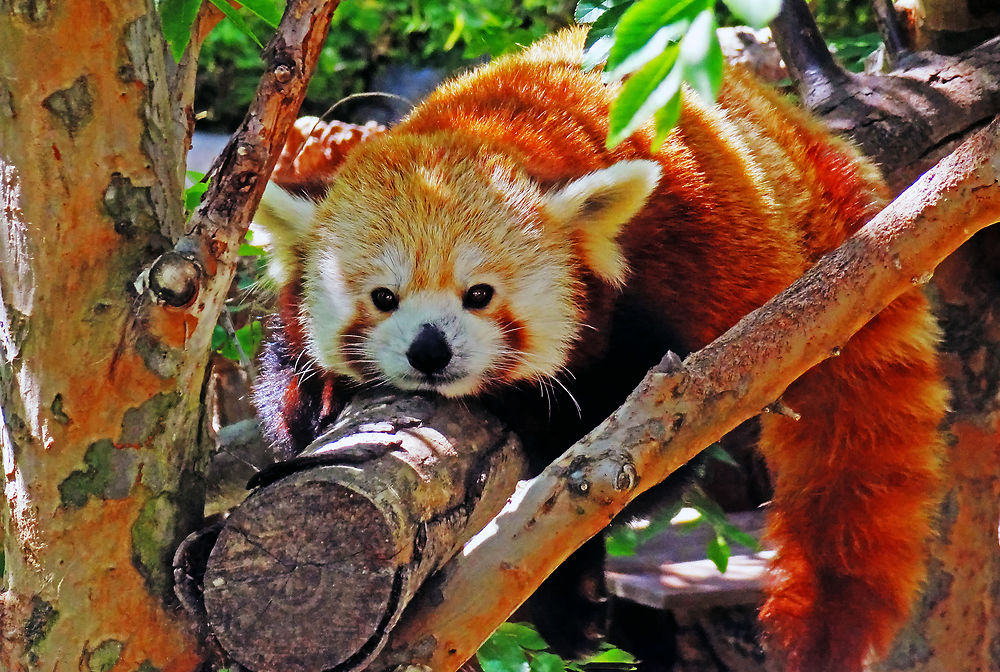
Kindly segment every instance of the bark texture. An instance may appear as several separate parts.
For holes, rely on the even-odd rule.
[[[3,515],[7,582],[0,611],[3,629],[0,668],[10,671],[78,666],[84,669],[134,670],[143,665],[177,671],[193,669],[199,661],[195,642],[163,601],[169,590],[169,547],[191,526],[201,494],[198,473],[202,459],[196,443],[201,379],[198,365],[184,381],[175,380],[162,366],[147,366],[149,357],[167,361],[179,355],[170,342],[139,338],[132,281],[170,242],[170,231],[183,221],[178,167],[183,167],[183,128],[171,122],[166,55],[148,46],[162,43],[157,16],[147,3],[123,0],[110,2],[6,3],[0,21],[0,180],[0,290],[2,294],[3,390],[3,447],[6,505]]]
[[[966,672],[994,671],[1000,656],[1000,555],[997,548],[997,523],[1000,518],[1000,264],[1000,230],[994,227],[978,234],[938,268],[933,285],[939,316],[946,335],[941,348],[943,367],[950,385],[952,410],[946,425],[946,452],[943,466],[945,489],[938,522],[939,534],[928,543],[929,575],[924,594],[915,609],[911,625],[901,633],[891,654],[877,669],[883,671],[932,672],[943,669],[960,669]]]
[[[239,662],[255,670],[359,669],[384,646],[386,636],[419,586],[498,512],[527,468],[517,440],[475,403],[415,396],[368,396],[354,398],[335,426],[292,462],[278,465],[277,480],[259,488],[229,516],[209,559],[203,587],[209,625],[224,648]]]
[[[167,53],[154,3],[137,0],[29,0],[0,3],[0,237],[0,388],[5,500],[2,512],[5,568],[0,618],[0,669],[8,671],[74,669],[122,672],[186,672],[201,664],[198,643],[171,601],[171,554],[178,541],[201,520],[206,456],[200,446],[201,402],[209,340],[231,278],[236,245],[250,218],[254,195],[246,176],[253,165],[260,174],[274,162],[266,147],[239,163],[243,183],[220,178],[211,203],[240,203],[224,230],[193,220],[195,237],[187,236],[181,194],[185,154],[192,127],[193,68],[199,40],[215,17],[207,9],[198,17],[189,53],[176,65]],[[276,144],[291,124],[335,4],[297,2],[281,26],[303,44],[291,74],[275,67],[284,95],[268,97],[268,114],[257,113],[255,123],[272,125],[257,135]],[[191,294],[172,291],[176,279]]]
[[[988,124],[1000,107],[1000,36],[952,57],[928,51],[915,52],[900,56],[895,68],[885,76],[864,75],[847,72],[833,61],[804,0],[784,0],[782,12],[771,25],[775,39],[806,106],[822,119],[833,132],[850,136],[865,155],[878,163],[894,193],[901,191],[952,150],[970,133]]]

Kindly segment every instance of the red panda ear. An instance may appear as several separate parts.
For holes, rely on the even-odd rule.
[[[588,174],[544,195],[543,209],[552,220],[563,225],[579,241],[584,258],[592,270],[610,284],[619,285],[623,283],[628,271],[627,264],[617,240],[618,235],[631,218],[643,207],[657,185],[662,172],[658,163],[648,160],[620,161],[607,168]]]
[[[295,196],[269,181],[254,217],[255,222],[264,228],[270,239],[270,247],[271,256],[268,266],[269,273],[281,286],[289,281],[297,262],[297,249],[307,233],[312,228],[313,220],[318,204],[309,199]]]

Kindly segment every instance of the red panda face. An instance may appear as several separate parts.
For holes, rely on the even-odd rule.
[[[304,254],[302,316],[311,357],[324,368],[368,383],[386,383],[403,390],[430,390],[449,396],[473,395],[495,384],[557,376],[580,329],[578,265],[566,238],[546,226],[540,190],[526,177],[500,162],[434,156],[433,164],[423,160],[423,146],[411,148],[416,155],[396,164],[363,153],[344,167],[318,211]]]
[[[298,270],[284,269],[284,280],[301,275],[300,319],[311,358],[325,370],[369,384],[387,384],[403,390],[431,390],[450,397],[476,394],[493,386],[522,381],[545,381],[559,375],[582,328],[580,306],[584,304],[582,273],[589,272],[619,285],[627,272],[615,239],[620,226],[644,203],[660,172],[652,162],[630,162],[646,176],[634,204],[615,214],[622,222],[592,221],[605,209],[620,203],[597,172],[547,194],[506,156],[463,147],[448,152],[447,140],[433,136],[396,136],[388,135],[358,147],[343,164],[325,200],[308,215],[301,200],[262,206],[265,226],[282,210],[309,222],[287,228],[274,258]],[[581,221],[597,234],[581,233]]]

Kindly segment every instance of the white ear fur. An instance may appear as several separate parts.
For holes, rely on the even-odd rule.
[[[549,217],[576,232],[586,261],[593,271],[613,285],[623,284],[627,273],[627,263],[616,239],[626,224],[645,204],[657,185],[662,173],[658,163],[648,160],[632,160],[619,162],[607,168],[593,172],[545,195],[543,208]]]
[[[268,182],[253,220],[264,228],[270,240],[269,246],[271,253],[269,264],[269,273],[280,286],[290,280],[292,271],[296,263],[297,255],[296,249],[312,227],[317,204],[310,199],[294,196],[272,182]]]

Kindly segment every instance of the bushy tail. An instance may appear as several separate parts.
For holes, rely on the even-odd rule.
[[[772,567],[772,584],[760,616],[777,655],[784,655],[787,672],[857,672],[872,653],[882,654],[907,616],[924,572],[925,546],[938,490],[939,425],[946,408],[947,395],[936,363],[937,328],[922,293],[915,290],[897,299],[849,342],[840,356],[826,361],[791,386],[782,399],[802,416],[799,421],[772,415],[763,417],[761,444],[776,481],[768,534],[779,550]]]

